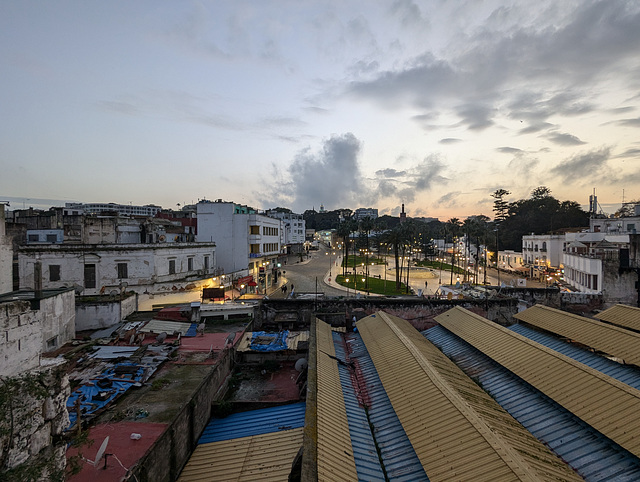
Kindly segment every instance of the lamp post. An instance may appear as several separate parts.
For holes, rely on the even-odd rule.
[[[349,280],[350,282],[349,278],[346,278],[345,280],[347,284],[347,299],[349,296]]]

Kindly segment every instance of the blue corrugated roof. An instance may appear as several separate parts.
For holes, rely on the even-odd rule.
[[[640,480],[640,460],[619,446],[511,372],[495,362],[470,345],[440,326],[436,326],[421,333],[437,346],[464,371],[479,382],[482,387],[507,411],[536,437],[548,446],[584,478],[589,481]]]
[[[508,328],[513,331],[584,364],[616,379],[632,387],[640,390],[640,370],[630,365],[624,365],[596,354],[586,349],[568,343],[557,338],[552,335],[540,332],[523,325],[517,324]]]
[[[346,342],[350,347],[350,358],[358,363],[365,383],[369,402],[368,413],[374,429],[374,433],[389,480],[400,481],[427,481],[428,478],[393,408],[363,341],[360,335],[356,333],[346,335]]]
[[[304,426],[305,410],[305,402],[231,414],[225,418],[215,418],[210,420],[199,440],[198,444],[208,443],[276,432]]]
[[[338,363],[340,381],[342,388],[355,464],[359,480],[384,480],[384,475],[364,408],[359,405],[352,382],[350,369],[345,365]],[[336,357],[340,360],[345,361],[345,350],[341,336],[337,333],[333,333],[334,348]]]

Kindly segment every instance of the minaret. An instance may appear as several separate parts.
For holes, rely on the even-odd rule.
[[[400,223],[402,223],[406,221],[406,214],[404,208],[404,203],[402,203],[402,210],[400,214]]]

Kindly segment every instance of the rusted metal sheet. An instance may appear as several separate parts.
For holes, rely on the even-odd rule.
[[[640,365],[640,334],[613,325],[541,305],[536,305],[515,315],[517,319],[530,325],[570,339],[614,357],[623,359],[626,363]]]

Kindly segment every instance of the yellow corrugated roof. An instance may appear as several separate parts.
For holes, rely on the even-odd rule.
[[[293,461],[302,445],[303,437],[303,428],[295,429],[198,445],[179,477],[179,482],[210,481],[220,481],[227,480],[252,482],[257,480],[264,481],[286,481],[291,471]]]
[[[640,332],[640,308],[623,305],[618,304],[596,315],[598,319],[617,325],[629,328]]]
[[[342,389],[339,378],[337,363],[335,356],[335,350],[332,338],[331,326],[317,319],[316,324],[317,360],[317,472],[319,481],[352,481],[357,480],[357,476]]]
[[[541,305],[537,305],[515,315],[515,318],[531,325],[570,339],[597,350],[622,359],[627,363],[640,365],[640,334],[613,325]]]
[[[429,479],[433,481],[472,480],[581,480],[573,472],[506,412],[487,394],[405,320],[380,312],[358,322],[358,328],[394,409]]]
[[[508,369],[617,443],[637,456],[640,456],[640,419],[637,415],[640,411],[640,391],[629,386],[559,353],[460,307],[456,307],[436,317],[438,323]]]

